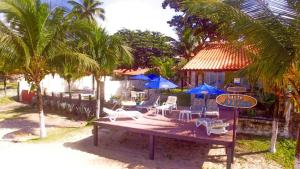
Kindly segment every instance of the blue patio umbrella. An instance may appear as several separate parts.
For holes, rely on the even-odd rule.
[[[140,75],[131,76],[130,79],[133,80],[146,80],[144,81],[152,80],[147,76],[146,76],[143,74],[138,74]]]
[[[157,78],[161,76],[154,74],[148,74],[147,77],[151,79],[151,80]]]
[[[197,87],[191,89],[187,91],[186,92],[186,93],[200,95],[204,94],[213,95],[219,95],[225,93],[224,91],[212,86],[208,85],[205,82],[204,84]]]
[[[205,100],[205,107],[207,107],[207,96],[210,95],[219,95],[225,93],[224,91],[215,87],[208,85],[204,83],[204,84],[197,87],[191,89],[185,92],[191,94],[195,94],[196,96],[196,98],[204,98]]]
[[[177,88],[178,86],[172,82],[166,79],[161,76],[158,76],[160,77],[151,80],[145,84],[145,88],[152,89],[166,89]]]

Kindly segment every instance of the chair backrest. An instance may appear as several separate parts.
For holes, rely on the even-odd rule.
[[[112,114],[116,114],[116,112],[114,110],[106,108],[105,106],[103,109],[104,112],[111,115]]]
[[[203,110],[203,105],[192,105],[191,107],[190,105],[190,110]]]
[[[137,97],[137,92],[135,91],[131,91],[131,97]]]
[[[169,104],[176,104],[177,102],[177,96],[168,96],[166,103]]]

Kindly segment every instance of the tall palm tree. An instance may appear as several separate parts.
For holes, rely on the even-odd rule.
[[[78,62],[78,67],[91,68],[98,66],[96,62],[85,55],[76,51],[68,46],[67,43],[73,36],[69,36],[76,27],[73,23],[65,20],[65,15],[64,10],[60,8],[56,8],[51,12],[47,4],[43,3],[39,0],[2,0],[0,3],[0,13],[4,14],[6,22],[0,21],[0,53],[1,59],[13,58],[18,63],[18,67],[25,76],[26,79],[36,87],[37,103],[40,120],[40,137],[46,137],[47,133],[46,133],[41,86],[40,85],[41,80],[49,73],[56,69],[58,64],[63,60],[75,61]]]
[[[91,20],[95,20],[95,16],[98,17],[100,17],[103,21],[105,18],[105,10],[101,7],[103,4],[104,3],[98,0],[80,0],[80,2],[79,2],[76,0],[70,0],[67,2],[71,5],[72,5],[72,13],[79,17],[80,19],[85,18],[89,19],[91,22]]]
[[[256,49],[255,52],[249,50],[248,52],[252,57],[253,63],[247,68],[250,73],[255,72],[257,76],[259,76],[269,80],[282,81],[293,86],[293,90],[292,94],[297,104],[300,105],[300,94],[299,90],[300,86],[299,79],[294,77],[299,77],[300,64],[300,39],[299,41],[300,33],[300,2],[296,0],[268,0],[264,1],[258,0],[243,0],[245,1],[229,0],[224,1],[216,0],[184,0],[182,8],[186,10],[187,14],[192,14],[198,16],[206,17],[217,23],[222,31],[221,32],[231,41],[242,46],[248,46]],[[295,168],[300,168],[300,129],[299,131],[296,151]]]
[[[101,96],[104,93],[101,93],[101,88],[103,87],[101,82],[101,78],[109,74],[122,63],[123,64],[132,64],[133,58],[129,48],[123,44],[121,40],[116,36],[111,36],[107,34],[105,30],[100,27],[95,23],[91,23],[92,28],[89,35],[89,48],[88,52],[91,58],[92,58],[98,63],[99,67],[99,71],[93,71],[92,73],[96,80],[97,84],[97,89],[96,96],[97,100],[96,111],[96,116],[97,120],[100,116],[101,111],[102,113],[101,106]]]

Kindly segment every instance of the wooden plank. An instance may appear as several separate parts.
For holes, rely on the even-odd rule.
[[[136,121],[130,120],[123,120],[119,118],[118,123],[112,123],[108,121],[98,121],[94,122],[94,124],[109,128],[119,129],[132,132],[163,137],[195,142],[202,143],[215,144],[222,145],[226,146],[232,144],[232,132],[229,132],[228,134],[220,136],[207,136],[206,131],[194,126],[194,123],[183,123],[183,125],[179,125],[173,122],[167,122],[159,121],[151,119],[145,119]]]
[[[94,124],[93,131],[94,142],[94,146],[98,146],[98,125],[96,124]]]
[[[149,135],[149,158],[150,160],[154,160],[155,146],[155,136],[151,135]]]

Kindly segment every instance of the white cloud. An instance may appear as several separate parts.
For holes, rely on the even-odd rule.
[[[106,19],[102,24],[107,30],[111,34],[112,34],[123,28],[128,28],[126,29],[134,30],[138,29],[143,30],[157,31],[177,39],[177,35],[167,23],[175,14],[174,10],[168,9],[163,9],[161,5],[163,0],[103,0],[106,13],[105,14]]]

